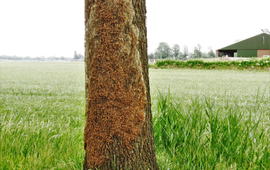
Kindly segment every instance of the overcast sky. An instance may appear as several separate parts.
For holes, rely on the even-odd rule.
[[[260,34],[262,29],[270,29],[269,12],[270,0],[225,0],[146,0],[147,12],[148,52],[154,52],[160,42],[167,42],[171,47],[175,44],[179,44],[182,51],[185,44],[191,52],[196,44],[201,44],[202,50],[206,52],[210,46],[215,50],[231,44],[238,40],[242,40]],[[0,0],[0,55],[6,55],[29,56],[31,57],[42,56],[46,57],[55,56],[73,57],[75,51],[84,55],[84,0]]]

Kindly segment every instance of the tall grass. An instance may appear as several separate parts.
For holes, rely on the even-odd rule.
[[[269,158],[269,125],[270,107],[269,74],[265,72],[235,71],[227,70],[200,70],[168,69],[150,69],[150,80],[156,153],[160,169],[270,169]],[[19,170],[32,169],[82,169],[84,156],[83,141],[83,131],[85,123],[84,109],[85,105],[84,82],[84,70],[83,63],[1,62],[0,89],[0,169],[6,170],[13,169]],[[170,85],[170,92],[164,92]]]
[[[81,64],[73,63],[45,63],[23,62],[3,62],[1,70],[1,77],[0,114],[0,170],[20,169],[24,170],[29,169],[82,169],[84,156],[83,143],[83,130],[85,121],[84,114],[84,88],[80,88],[84,86],[83,68]]]
[[[190,101],[180,99],[176,102],[171,98],[170,91],[168,94],[160,93],[157,102],[157,111],[153,119],[155,138],[155,145],[157,149],[159,164],[162,169],[227,169],[231,168],[236,169],[269,169],[270,165],[269,161],[270,157],[269,128],[270,130],[269,118],[270,114],[269,109],[269,104],[261,99],[268,98],[259,92],[252,96],[254,102],[245,105],[238,103],[237,98],[231,105],[226,96],[221,103],[217,103],[215,98],[199,95],[189,98]]]

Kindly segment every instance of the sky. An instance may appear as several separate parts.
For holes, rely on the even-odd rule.
[[[252,0],[248,1],[244,0],[152,0],[146,0],[147,14],[147,23],[148,53],[154,52],[160,42],[167,42],[171,47],[175,44],[180,45],[181,52],[186,44],[191,52],[197,44],[201,44],[203,52],[207,52],[210,46],[214,51],[236,42],[262,33],[261,29],[270,29],[269,14],[270,0]],[[54,56],[59,57],[63,56],[73,58],[75,50],[79,54],[84,54],[84,0],[0,0],[0,55],[9,55],[37,57],[49,57]]]

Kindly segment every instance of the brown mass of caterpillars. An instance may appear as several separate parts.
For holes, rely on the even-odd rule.
[[[137,49],[139,45],[137,36],[128,17],[132,16],[129,4],[124,0],[113,0],[109,2],[97,0],[95,10],[97,15],[94,22],[96,30],[94,34],[98,43],[94,45],[90,42],[86,48],[89,49],[89,62],[85,63],[90,65],[90,81],[88,95],[86,110],[85,144],[87,156],[90,168],[102,165],[108,155],[108,148],[115,138],[122,142],[122,148],[129,150],[133,148],[132,143],[136,142],[145,126],[145,113],[144,109],[147,105],[147,101],[145,91],[145,85],[140,68],[141,67]]]

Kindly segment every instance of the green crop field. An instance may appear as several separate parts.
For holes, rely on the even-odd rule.
[[[155,141],[156,153],[160,169],[270,169],[270,72],[223,70],[162,69],[150,69],[149,71]],[[15,169],[82,169],[84,156],[83,143],[83,134],[85,121],[84,112],[84,63],[58,62],[6,62],[0,61],[0,169],[6,170]]]

